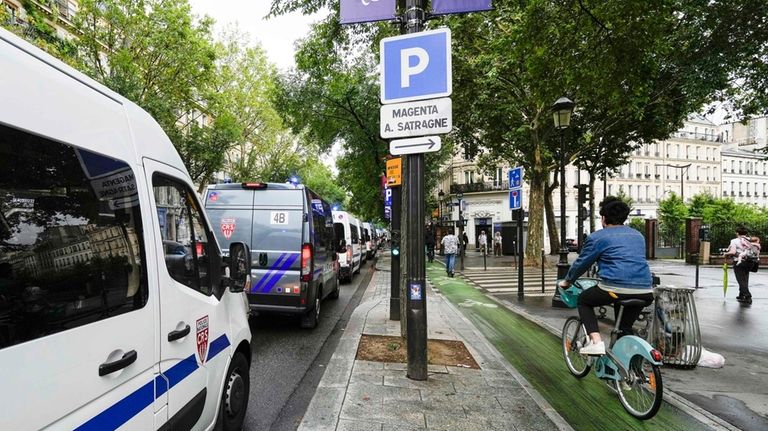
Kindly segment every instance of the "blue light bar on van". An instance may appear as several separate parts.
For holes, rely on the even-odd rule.
[[[245,189],[265,189],[267,188],[267,184],[265,183],[242,183],[242,187]]]

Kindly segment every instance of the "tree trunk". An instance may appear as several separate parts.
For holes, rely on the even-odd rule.
[[[560,246],[555,214],[552,195],[555,189],[558,187],[559,181],[555,179],[552,182],[545,185],[545,212],[547,226],[546,226],[549,238],[550,250],[550,255],[557,255]]]
[[[541,260],[540,251],[543,244],[543,227],[545,176],[535,173],[531,176],[530,187],[529,212],[528,221],[528,235],[527,244],[525,252],[525,260],[528,265],[533,266],[541,266]]]

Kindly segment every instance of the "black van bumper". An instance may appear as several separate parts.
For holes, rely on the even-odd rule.
[[[249,304],[251,312],[260,313],[266,313],[289,314],[295,314],[297,315],[306,314],[309,309],[305,306],[272,305],[258,304],[251,303]]]

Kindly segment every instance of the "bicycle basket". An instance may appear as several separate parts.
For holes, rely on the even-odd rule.
[[[578,298],[582,291],[597,285],[598,281],[594,279],[580,279],[575,281],[571,286],[566,289],[564,289],[558,285],[560,280],[557,281],[557,288],[563,303],[569,308],[576,308],[578,303]]]

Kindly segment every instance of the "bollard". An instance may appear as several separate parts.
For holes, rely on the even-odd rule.
[[[699,268],[700,264],[699,259],[699,253],[697,253],[693,256],[695,256],[695,288],[699,289]]]
[[[541,293],[544,293],[545,291],[545,251],[542,247],[541,252]]]
[[[486,252],[487,246],[483,245],[485,246],[482,246],[483,259],[484,263],[484,270],[487,271]]]

